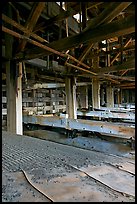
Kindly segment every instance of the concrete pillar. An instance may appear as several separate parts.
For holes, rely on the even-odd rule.
[[[22,119],[22,64],[20,61],[18,68],[18,72],[17,83],[16,87],[17,85],[16,98],[16,134],[21,134],[21,135],[23,134]]]
[[[77,114],[76,99],[76,78],[69,78],[67,77],[65,81],[66,98],[66,114],[68,114],[68,117],[72,119],[77,119]]]
[[[110,85],[109,84],[106,88],[106,92],[107,102],[107,107],[112,108],[114,107],[114,91],[112,86]]]

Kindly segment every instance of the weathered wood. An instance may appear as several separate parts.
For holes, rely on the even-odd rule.
[[[117,37],[123,35],[129,34],[135,32],[135,15],[131,16],[128,16],[127,18],[119,20],[113,21],[113,22],[102,25],[94,29],[83,32],[70,37],[66,38],[50,43],[49,44],[48,46],[55,49],[56,48],[58,48],[58,51],[65,51],[69,49],[73,48],[83,43],[92,43],[99,42],[105,39],[108,39],[113,37]],[[17,55],[16,54],[16,58],[23,58],[23,57],[28,59],[35,58],[38,56],[36,55],[42,56],[46,56],[52,53],[50,52],[44,51],[41,49],[38,48],[34,49],[29,49],[26,51],[26,55],[25,53],[21,53]]]
[[[118,58],[121,53],[122,52],[118,52],[114,58],[112,60],[110,64],[111,65],[112,65],[114,61]],[[130,37],[129,41],[128,39],[124,46],[125,49],[127,46],[128,46],[132,39]],[[122,50],[123,52],[123,49]]]
[[[66,61],[66,66],[76,68],[74,69],[78,69],[85,72],[89,73],[93,75],[97,75],[97,74],[93,72],[82,68],[75,65],[71,64],[67,62]]]
[[[128,77],[130,76],[126,77],[116,76],[117,75],[104,74],[104,76],[106,76],[116,79],[124,80],[129,81],[135,81],[135,77]],[[101,76],[101,75],[100,74],[100,76]]]
[[[16,32],[9,29],[3,26],[2,27],[2,31],[3,31],[12,35],[18,38],[27,40],[29,42],[32,44],[33,44],[39,47],[54,53],[55,54],[59,55],[59,56],[67,58],[68,57],[74,61],[79,62],[77,63],[81,64],[87,68],[91,68],[90,67],[83,63],[78,60],[72,56],[66,53],[64,54],[49,47],[33,40]]]
[[[7,131],[14,133],[16,133],[16,64],[11,61],[10,59],[12,59],[13,47],[13,43],[14,41],[13,36],[10,35],[6,33],[5,36],[5,55],[9,60],[5,63],[6,73],[6,86],[7,104]],[[10,5],[8,5],[7,11],[8,15],[12,18],[13,12],[12,14],[12,9]]]
[[[27,21],[26,22],[25,26],[28,31],[28,34],[25,34],[26,37],[30,37],[30,33],[31,33],[33,29],[36,24],[36,21],[37,23],[39,16],[40,18],[41,13],[43,10],[45,6],[45,2],[37,2],[39,3],[35,3],[33,8],[32,9],[32,10],[29,16]],[[24,49],[26,45],[27,41],[25,39],[18,45],[20,46],[16,49],[20,51],[24,50]]]
[[[79,62],[80,60],[81,62],[85,59],[86,55],[90,52],[92,47],[93,47],[93,43],[90,43],[85,49],[79,58]],[[77,65],[79,65],[78,63]]]
[[[109,3],[109,6],[107,7],[106,8],[103,12],[94,19],[92,20],[90,20],[89,25],[84,29],[87,30],[88,30],[95,27],[105,23],[111,22],[117,15],[129,6],[132,2],[113,2]]]
[[[134,70],[135,68],[135,59],[133,58],[131,59],[129,59],[129,60],[125,62],[120,65],[113,66],[101,68],[95,70],[96,73],[100,74],[104,73],[115,72],[125,70],[129,69],[127,70]]]
[[[2,14],[2,20],[3,20],[7,23],[8,23],[13,26],[27,34],[30,34],[30,36],[31,36],[35,39],[41,42],[47,42],[48,44],[48,41],[41,37],[31,32],[31,34],[30,31],[28,31],[28,29],[23,26],[15,21],[8,17],[4,14]]]
[[[131,86],[135,86],[135,82],[131,82],[133,83],[130,82],[128,83],[124,83],[120,84],[120,87],[126,87]]]
[[[72,16],[76,14],[77,12],[71,8],[70,8],[66,11],[63,10],[63,9],[60,11],[62,12],[57,15],[53,17],[48,20],[46,20],[42,23],[36,26],[34,30],[34,32],[38,31],[39,30],[44,29],[48,26],[50,26],[56,22],[61,21],[69,17],[70,16]]]

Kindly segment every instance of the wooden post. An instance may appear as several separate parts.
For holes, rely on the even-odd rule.
[[[21,135],[23,134],[22,119],[22,64],[20,61],[18,68],[17,84],[16,87],[17,85],[16,98],[16,134],[21,134]]]
[[[66,98],[66,114],[68,114],[68,117],[72,119],[77,119],[77,115],[76,104],[76,78],[69,78],[67,77],[65,81]]]
[[[16,133],[16,85],[15,81],[16,71],[16,66],[13,65],[16,65],[12,63],[10,59],[12,58],[13,42],[13,37],[10,35],[6,33],[5,36],[5,57],[9,59],[6,63],[6,76],[7,100],[7,131],[14,133]],[[12,10],[10,4],[7,11],[7,12],[10,18],[11,17],[12,19]]]
[[[98,108],[99,110],[100,106],[100,83],[98,78],[93,78],[92,81],[92,106],[93,110],[96,108]],[[98,67],[99,69],[99,58],[96,54],[95,57],[94,57],[92,62],[93,68],[97,69]],[[95,50],[95,53],[98,49],[98,44],[97,42],[94,46]]]

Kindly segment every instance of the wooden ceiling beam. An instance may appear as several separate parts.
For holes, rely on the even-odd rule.
[[[133,59],[130,59],[120,65],[111,66],[109,67],[99,68],[95,70],[96,73],[101,74],[105,73],[114,72],[125,70],[134,70],[135,68],[135,58],[131,58]]]
[[[135,81],[135,77],[128,77],[130,76],[124,77],[119,76],[115,75],[105,74],[102,76],[110,77],[118,80],[131,81]]]
[[[28,33],[24,35],[27,37],[30,37],[31,33],[33,30],[33,29],[37,22],[39,17],[40,17],[41,14],[45,6],[45,2],[37,2],[39,3],[35,3],[26,22],[25,27],[27,29]],[[19,51],[23,51],[26,45],[27,41],[25,39],[23,40],[22,40],[17,49]]]
[[[10,18],[7,16],[3,14],[2,15],[2,20],[6,22],[7,23],[8,23],[13,26],[15,27],[26,34],[29,34],[31,36],[35,39],[43,43],[43,42],[47,42],[48,44],[48,41],[41,37],[36,34],[32,33],[33,32],[29,33],[31,32],[27,30],[29,29],[27,29],[23,26]]]
[[[85,64],[86,63],[81,62],[74,57],[66,53],[65,54],[58,51],[54,49],[40,43],[29,38],[18,33],[7,28],[3,26],[2,27],[2,31],[11,35],[20,39],[24,39],[28,41],[30,43],[44,49],[49,51],[57,55],[65,58],[69,58],[74,61],[80,64],[89,69],[91,67]],[[96,73],[93,74],[97,75]],[[37,57],[38,59],[38,56]]]
[[[121,53],[122,52],[118,52],[116,55],[111,61],[110,65],[112,65],[117,58],[118,58]],[[132,40],[132,38],[131,38],[127,40],[124,46],[124,48],[126,48]],[[123,49],[122,48],[122,50],[123,50]]]
[[[65,11],[62,9],[61,13],[60,13],[57,15],[49,19],[44,21],[43,23],[36,26],[34,30],[34,32],[37,32],[39,30],[44,29],[48,26],[52,25],[57,22],[61,21],[67,18],[76,14],[77,12],[71,8],[70,8],[66,11]]]
[[[104,9],[104,11],[94,19],[89,21],[89,24],[83,31],[87,30],[92,29],[102,24],[104,24],[110,22],[121,12],[129,6],[132,2],[113,2],[109,3],[109,6]]]
[[[117,20],[113,22],[102,25],[94,29],[89,30],[73,36],[67,37],[62,39],[48,44],[48,46],[54,49],[58,48],[58,51],[65,51],[69,49],[74,48],[78,46],[83,43],[92,43],[99,42],[105,39],[108,39],[112,37],[116,37],[127,34],[135,32],[135,15],[131,16],[128,16],[127,18],[119,20]],[[25,58],[30,59],[35,58],[38,56],[36,55],[42,56],[46,56],[51,54],[51,52],[47,51],[43,51],[43,49],[37,48],[35,49],[29,49],[24,53],[18,53],[20,54],[16,55],[16,58],[20,58],[25,57]]]

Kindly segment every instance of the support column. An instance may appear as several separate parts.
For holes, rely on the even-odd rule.
[[[20,61],[18,69],[17,85],[16,101],[16,134],[21,134],[21,135],[23,134],[22,121],[22,64]]]
[[[5,55],[8,60],[5,65],[6,65],[6,80],[7,104],[7,131],[14,133],[16,133],[16,82],[15,78],[16,74],[16,64],[11,61],[12,57],[13,45],[13,37],[10,35],[5,33]],[[10,18],[12,18],[12,10],[10,4],[7,9],[7,13]],[[12,26],[8,25],[9,28],[12,28],[10,27]]]
[[[108,84],[107,88],[106,86],[106,91],[107,103],[107,107],[112,108],[114,107],[114,91],[112,86],[110,85],[112,84]],[[110,64],[110,54],[108,54],[107,57],[107,65],[109,68]],[[107,51],[110,51],[109,44],[109,43],[106,39],[106,45]]]
[[[101,88],[100,93],[100,105],[103,106],[105,105],[105,92],[104,88]]]
[[[78,89],[78,99],[77,97],[78,106],[79,108],[83,108],[88,109],[88,87],[86,86],[82,86],[78,87],[77,91]]]
[[[18,79],[17,76],[17,72],[18,70],[16,66],[16,63],[11,60],[12,59],[13,47],[13,38],[11,35],[7,34],[5,34],[5,55],[8,60],[6,63],[6,79],[7,97],[7,131],[14,133],[21,134],[22,134],[22,93],[21,80],[21,76],[19,75]],[[12,19],[12,10],[10,4],[7,11],[7,12],[10,18],[11,17]],[[19,71],[20,70],[22,76],[22,66],[20,63]]]
[[[110,85],[109,84],[106,88],[107,104],[107,107],[112,108],[114,107],[114,91],[112,86]]]
[[[14,133],[16,133],[16,87],[15,78],[16,74],[15,71],[15,67],[12,67],[12,63],[9,61],[7,62],[6,63],[6,80],[7,96],[7,131]]]
[[[66,97],[66,114],[68,114],[68,117],[72,119],[77,119],[77,115],[76,100],[76,80],[75,76],[74,78],[69,78],[67,77],[65,81]]]
[[[98,79],[92,79],[92,106],[94,111],[95,108],[100,109],[100,83]]]
[[[100,83],[99,79],[95,78],[93,78],[92,81],[92,106],[93,110],[96,108],[100,109]],[[96,55],[98,51],[98,44],[97,42],[94,46],[95,51],[94,52],[95,56],[93,58],[92,64],[95,69],[98,68],[99,68],[99,59],[98,55]]]

